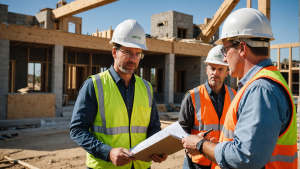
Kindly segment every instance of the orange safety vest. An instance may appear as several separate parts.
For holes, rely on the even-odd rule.
[[[285,80],[281,74],[275,66],[270,66],[262,69],[240,90],[232,102],[227,113],[223,130],[222,130],[219,142],[229,141],[233,141],[234,137],[234,133],[237,122],[237,113],[239,105],[240,99],[242,98],[243,94],[248,86],[254,81],[261,78],[267,78],[272,80],[282,85],[290,97],[291,104],[293,107],[292,117],[288,127],[278,138],[273,152],[268,162],[265,166],[266,169],[297,169],[297,131],[296,110],[291,92]]]
[[[221,118],[221,120],[219,120],[218,116],[212,103],[209,95],[204,84],[191,90],[190,91],[193,104],[195,112],[194,113],[195,119],[193,128],[191,131],[191,135],[196,135],[200,133],[200,131],[204,131],[204,132],[212,128],[213,130],[211,133],[211,137],[213,137],[217,139],[219,139],[220,133],[223,127],[226,114],[231,102],[233,99],[236,93],[237,92],[226,85],[225,86],[226,94],[225,94],[223,110]],[[204,155],[198,155],[192,157],[192,161],[195,163],[205,166],[210,166],[211,162],[211,161],[204,157]]]

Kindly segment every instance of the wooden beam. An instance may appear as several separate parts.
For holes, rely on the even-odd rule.
[[[252,8],[252,0],[247,0],[247,8]]]
[[[65,90],[64,94],[67,94],[68,84],[68,70],[69,72],[68,65],[68,59],[67,61],[68,56],[68,52],[69,51],[65,50]],[[66,100],[67,102],[67,97]],[[66,104],[67,106],[67,103]]]
[[[258,0],[258,10],[261,12],[270,20],[270,0]]]
[[[278,68],[279,72],[281,68],[280,57],[280,48],[276,49],[278,50],[278,63],[277,61],[278,65]]]
[[[290,46],[289,51],[289,67],[288,71],[289,69],[288,75],[289,79],[288,77],[288,84],[291,92],[292,90],[292,81],[293,83],[292,74],[292,49]]]
[[[195,44],[180,42],[174,42],[174,50],[173,52],[175,55],[178,54],[190,56],[205,56],[205,58],[208,54],[208,52],[215,46],[205,45]]]
[[[271,49],[282,48],[299,47],[299,42],[295,43],[282,44],[270,45],[270,47]]]
[[[207,43],[210,39],[215,33],[223,22],[231,12],[238,3],[241,0],[225,0],[208,24],[205,25],[201,31],[200,35],[198,35],[197,39],[199,39],[201,38],[203,42]]]
[[[77,0],[62,6],[56,9],[52,10],[52,19],[55,20],[60,19],[77,14],[94,8],[101,6],[117,1],[118,0]]]

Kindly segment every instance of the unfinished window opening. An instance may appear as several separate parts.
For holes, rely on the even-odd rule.
[[[292,50],[292,67],[298,67],[298,69],[300,65],[299,58],[299,47],[293,47]]]
[[[29,90],[34,91],[41,91],[42,85],[41,86],[42,79],[42,75],[41,77],[42,71],[41,73],[42,68],[42,64],[40,63],[29,63],[28,66],[28,84]]]
[[[279,49],[280,51],[280,59],[281,69],[289,69],[289,48],[283,48]]]
[[[186,70],[176,70],[175,73],[175,93],[185,93],[186,91]]]
[[[94,75],[100,73],[100,66],[92,66],[92,75]]]
[[[152,85],[153,91],[154,92],[159,93],[163,93],[163,68],[150,68],[149,74],[149,78],[148,79],[151,85]]]
[[[75,23],[69,22],[68,25],[68,32],[71,33],[75,33],[76,25]]]
[[[41,22],[39,24],[40,29],[41,28],[45,28],[45,21]]]
[[[278,65],[278,49],[270,49],[270,58],[273,64],[273,65],[277,67]]]
[[[101,67],[100,71],[103,72],[109,69],[109,67],[107,66],[103,67]]]
[[[187,29],[185,28],[178,28],[178,34],[177,32],[178,38],[186,39],[187,37]]]
[[[167,21],[159,23],[156,25],[159,27],[163,26],[167,26]]]

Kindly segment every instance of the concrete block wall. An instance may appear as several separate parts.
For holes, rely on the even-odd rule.
[[[0,119],[6,119],[7,117],[7,95],[9,90],[8,86],[9,82],[9,45],[10,41],[5,39],[0,39]]]
[[[47,29],[54,30],[54,21],[52,19],[52,14],[51,10],[45,10],[43,11],[42,11],[36,14],[35,16],[38,22],[39,23],[45,22],[44,23],[44,28]]]
[[[39,25],[39,24],[35,16],[25,15],[16,13],[8,12],[8,23],[16,24],[26,26],[30,26]]]
[[[161,38],[166,37],[178,37],[177,33],[178,29],[178,27],[187,29],[187,38],[189,39],[193,38],[193,28],[194,30],[193,23],[193,17],[192,15],[184,14],[179,12],[173,11],[167,11],[169,12],[165,12],[157,14],[151,16],[151,35],[155,37]],[[163,22],[167,22],[167,26],[158,26],[158,23],[162,23]]]
[[[181,103],[182,99],[186,92],[200,85],[200,69],[201,65],[200,63],[201,57],[176,57],[175,60],[175,70],[186,70],[186,88],[184,92],[185,93],[174,93],[174,102],[177,103]]]
[[[151,16],[151,35],[155,37],[156,35],[158,38],[169,37],[173,37],[173,11],[167,11],[169,12],[165,12],[157,14]],[[163,22],[167,22],[167,25],[165,26],[158,26],[158,23],[162,23]]]
[[[206,59],[206,57],[200,57],[200,84],[204,84],[205,83],[207,79],[206,66],[207,66],[204,62]]]
[[[62,110],[62,101],[63,83],[63,46],[59,45],[54,45],[52,52],[52,88],[51,92],[55,94],[56,115],[56,117],[57,117],[61,116]]]
[[[7,23],[8,21],[8,5],[0,4],[0,23],[5,22]]]
[[[192,39],[193,37],[193,16],[191,15],[186,14],[174,11],[173,12],[173,18],[174,16],[173,23],[173,37],[178,37],[177,33],[178,27],[185,28],[187,29],[187,39]]]
[[[171,53],[165,55],[165,74],[164,91],[164,103],[174,103],[174,80],[175,62],[175,54]]]

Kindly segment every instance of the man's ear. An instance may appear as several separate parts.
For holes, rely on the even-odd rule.
[[[248,47],[246,43],[242,41],[241,43],[240,41],[240,48],[239,52],[240,56],[244,58],[246,54],[247,53],[249,48]]]
[[[112,54],[115,60],[117,57],[117,53],[116,55],[117,51],[116,48],[113,48],[112,50]]]

